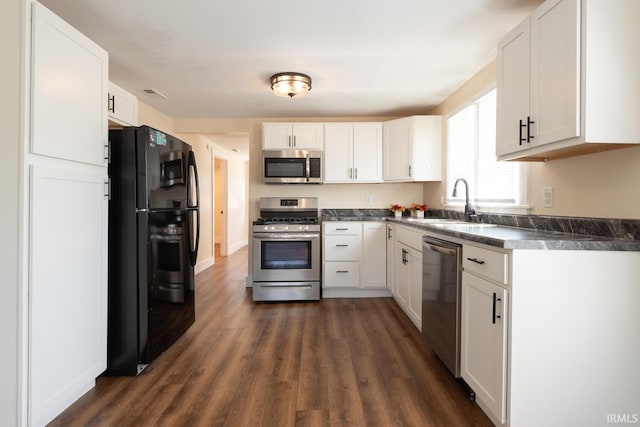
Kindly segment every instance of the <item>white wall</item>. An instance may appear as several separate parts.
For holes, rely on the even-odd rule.
[[[247,162],[237,158],[230,158],[227,165],[228,175],[227,207],[228,215],[228,254],[232,253],[249,242],[247,238],[248,233],[247,222],[248,222],[247,201],[248,196],[247,192],[248,164]]]
[[[3,235],[0,241],[0,280],[2,292],[0,300],[0,382],[2,391],[0,395],[0,426],[13,426],[18,425],[21,413],[19,396],[22,391],[19,387],[19,337],[18,320],[21,301],[19,297],[21,287],[19,262],[20,200],[21,129],[21,111],[24,105],[21,92],[23,72],[21,62],[21,50],[22,12],[23,0],[4,0],[0,9],[0,50],[3,59],[0,69],[0,92],[3,96],[3,100],[0,104],[0,125],[3,135],[0,145],[2,152],[0,159],[0,198],[2,205],[0,212],[0,222],[4,227]]]

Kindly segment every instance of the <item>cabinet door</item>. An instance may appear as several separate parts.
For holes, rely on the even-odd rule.
[[[292,126],[293,144],[293,148],[298,149],[305,149],[322,150],[324,145],[324,125],[321,123],[293,123]]]
[[[386,288],[386,228],[384,223],[380,222],[363,222],[363,241],[361,271],[361,287],[372,288]]]
[[[409,316],[420,331],[422,327],[421,318],[422,320],[422,253],[412,248],[407,248],[408,254],[408,262],[409,298],[409,302],[408,306],[409,310]]]
[[[34,14],[32,58],[31,153],[103,166],[105,164],[104,147],[107,143],[107,112],[108,58],[107,52],[38,3],[34,3]]]
[[[411,135],[410,121],[405,119],[399,119],[383,123],[383,179],[386,181],[407,181],[411,179],[410,162],[410,144],[409,142]]]
[[[407,248],[403,245],[396,242],[394,246],[394,264],[393,268],[394,274],[394,286],[395,292],[392,294],[400,306],[406,311],[408,310],[409,296],[409,278],[408,259]]]
[[[109,82],[109,87],[108,110],[109,120],[119,125],[128,126],[137,126],[137,98],[133,95],[111,82]]]
[[[262,130],[263,128],[263,149],[272,150],[293,148],[292,133],[292,128],[291,123],[263,123]]]
[[[526,140],[527,124],[526,120],[529,115],[530,69],[530,18],[529,17],[514,29],[498,44],[497,51],[497,130],[497,144],[496,155],[513,153],[530,147]]]
[[[30,425],[44,425],[94,385],[94,378],[106,369],[107,297],[107,217],[108,201],[104,195],[106,168],[98,168],[90,173],[42,166],[32,166],[31,175],[30,289],[29,356],[30,362],[29,389]]]
[[[536,146],[580,136],[580,2],[576,0],[552,0],[544,3],[531,15],[531,101],[530,108],[532,118],[535,122],[531,145]]]
[[[386,272],[387,288],[391,291],[392,295],[395,294],[394,277],[394,262],[395,258],[394,253],[394,226],[391,224],[386,224]]]
[[[462,282],[461,315],[462,324],[461,331],[461,375],[495,417],[503,423],[506,422],[507,323],[508,291],[487,281],[463,271]]]
[[[325,128],[324,155],[324,182],[351,182],[353,178],[353,160],[352,156],[353,150],[353,123],[326,123]]]
[[[353,177],[355,181],[368,182],[378,182],[382,180],[382,123],[353,123],[353,164],[354,172]]]

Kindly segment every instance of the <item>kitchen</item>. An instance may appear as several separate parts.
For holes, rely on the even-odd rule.
[[[638,202],[633,196],[638,178],[638,165],[640,157],[636,147],[597,154],[531,164],[529,191],[531,209],[527,213],[535,215],[550,215],[637,219],[639,210]],[[294,186],[278,187],[261,185],[259,178],[261,171],[260,159],[262,138],[262,119],[178,119],[170,117],[145,106],[141,106],[140,119],[151,125],[163,128],[171,133],[184,134],[194,133],[201,134],[228,132],[247,132],[250,138],[249,189],[249,220],[257,217],[257,200],[265,196],[298,196],[300,189]],[[365,195],[371,195],[375,207],[386,207],[395,201],[408,202],[426,200],[433,209],[444,208],[440,201],[444,193],[443,183],[396,184],[346,184],[305,187],[306,195],[318,197],[322,204],[320,208],[366,208]],[[424,113],[446,115],[458,109],[460,105],[487,86],[495,83],[495,64],[490,64],[458,91],[437,107]],[[18,245],[3,247],[7,254],[3,258],[8,276],[19,277],[15,249]],[[553,208],[543,208],[542,191],[543,187],[553,187],[555,192],[555,204]],[[8,113],[2,115],[8,122],[6,128],[16,136],[21,131],[15,125],[16,112],[5,105]],[[12,176],[16,175],[16,165],[8,150],[2,170]],[[11,79],[2,79],[8,92],[18,98],[15,74],[10,74]],[[8,317],[8,324],[16,321],[15,306],[11,306],[2,312]],[[5,212],[7,223],[19,223],[17,218],[11,218],[12,212]],[[14,367],[17,363],[17,355],[10,355],[7,364]],[[14,199],[15,194],[8,192],[8,200]],[[361,200],[354,198],[352,194],[362,194]],[[321,116],[314,121],[326,121]],[[7,384],[15,380],[10,375]],[[18,299],[16,294],[9,301]],[[13,412],[10,408],[3,413]],[[10,150],[16,147],[6,147]]]

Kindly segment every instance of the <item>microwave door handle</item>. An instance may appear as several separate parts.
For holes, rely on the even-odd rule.
[[[307,155],[306,158],[306,179],[308,183],[310,180],[310,162],[311,160],[309,155]]]

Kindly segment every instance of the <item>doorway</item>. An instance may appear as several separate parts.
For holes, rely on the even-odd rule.
[[[215,227],[214,234],[214,264],[217,257],[226,257],[228,253],[227,226],[227,221],[228,199],[227,195],[228,181],[228,161],[220,157],[214,156],[214,192],[215,196],[214,203],[214,223]]]

